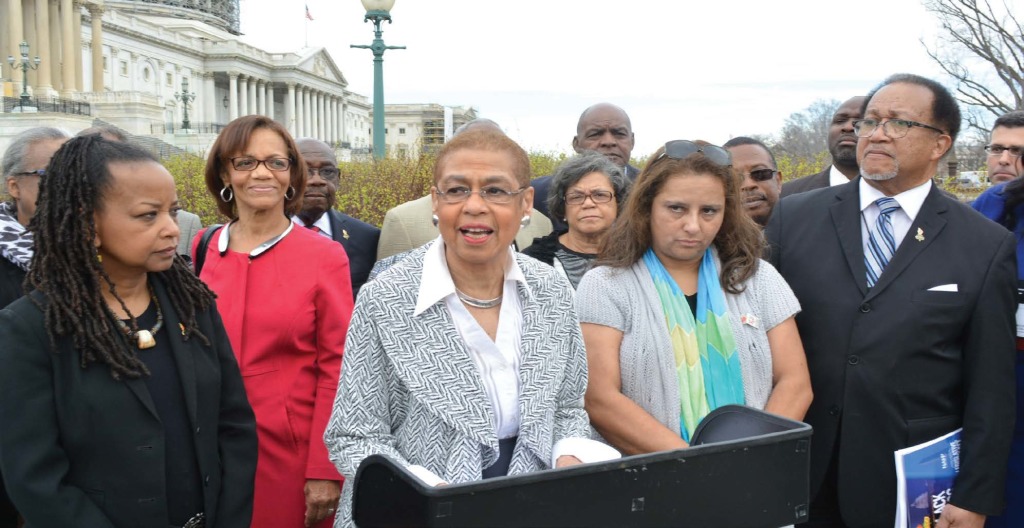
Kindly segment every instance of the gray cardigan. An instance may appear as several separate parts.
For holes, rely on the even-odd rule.
[[[678,431],[681,409],[674,356],[660,301],[649,271],[642,259],[625,269],[602,266],[591,270],[584,276],[577,290],[577,309],[581,323],[590,323],[616,328],[624,333],[620,349],[620,365],[623,393],[671,430]],[[770,264],[761,260],[753,276],[744,283],[745,289],[741,294],[726,293],[725,297],[741,364],[746,405],[761,409],[765,406],[772,389],[772,359],[766,332],[800,311],[799,303],[786,282]],[[721,268],[716,254],[716,264]]]

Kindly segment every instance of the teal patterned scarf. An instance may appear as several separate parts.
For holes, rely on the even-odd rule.
[[[692,313],[684,294],[651,248],[642,257],[651,275],[662,305],[674,353],[681,402],[680,432],[683,439],[688,442],[700,420],[712,410],[727,404],[743,404],[745,400],[741,368],[724,295],[711,249],[705,251],[699,272],[697,294],[697,314]]]

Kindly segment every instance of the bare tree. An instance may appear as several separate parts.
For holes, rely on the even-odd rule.
[[[830,100],[818,99],[802,111],[793,113],[787,118],[781,131],[779,139],[772,144],[773,152],[801,158],[813,158],[820,153],[827,150],[827,137],[832,118],[841,103],[837,100]]]
[[[930,47],[922,40],[929,56],[955,81],[957,96],[961,103],[969,107],[964,111],[969,127],[987,132],[989,118],[1024,107],[1024,30],[1020,18],[1013,14],[1008,3],[999,3],[1000,9],[993,8],[989,0],[924,0],[924,8],[937,17],[943,33],[934,47]]]

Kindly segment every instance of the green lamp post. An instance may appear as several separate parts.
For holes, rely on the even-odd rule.
[[[29,43],[22,41],[19,46],[20,58],[16,58],[10,55],[7,60],[13,70],[21,69],[23,74],[23,90],[20,97],[21,106],[26,106],[30,100],[30,96],[27,89],[27,74],[30,69],[37,69],[41,61],[37,55],[32,61],[29,57]]]
[[[383,159],[385,155],[384,95],[383,94],[383,54],[388,49],[405,49],[405,46],[386,46],[382,38],[381,22],[386,21],[392,23],[390,12],[396,0],[360,0],[366,12],[364,21],[373,21],[375,37],[371,45],[351,45],[352,48],[370,49],[374,57],[374,89],[373,112],[373,154],[376,159]]]
[[[183,114],[182,129],[186,130],[190,129],[190,122],[188,113],[189,103],[195,100],[196,96],[194,92],[190,93],[189,90],[188,77],[182,77],[181,93],[174,93],[175,99],[181,101],[183,105]]]

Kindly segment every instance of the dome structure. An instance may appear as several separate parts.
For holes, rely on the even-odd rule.
[[[240,15],[239,0],[108,0],[105,4],[123,11],[147,15],[170,16],[190,20],[200,21],[236,35],[240,34]]]

